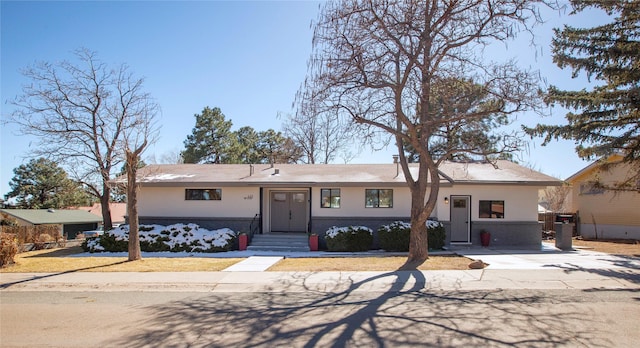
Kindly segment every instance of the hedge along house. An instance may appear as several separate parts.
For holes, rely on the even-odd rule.
[[[207,229],[229,228],[238,232],[262,233],[266,235],[316,233],[322,236],[330,226],[365,225],[376,231],[382,225],[398,220],[410,221],[410,192],[399,164],[293,164],[259,165],[178,164],[174,165],[150,165],[139,170],[140,189],[138,205],[140,224],[196,223]],[[540,248],[541,228],[537,220],[538,189],[562,184],[559,180],[508,161],[499,161],[496,169],[492,164],[479,162],[461,163],[445,162],[440,169],[441,184],[437,206],[431,217],[444,223],[446,230],[448,244],[480,244],[479,231],[486,230],[492,233],[492,245]],[[410,168],[417,174],[417,164],[410,164]]]

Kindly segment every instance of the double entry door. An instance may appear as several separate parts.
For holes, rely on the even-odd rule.
[[[270,198],[271,232],[307,232],[308,198],[308,191],[271,191]]]

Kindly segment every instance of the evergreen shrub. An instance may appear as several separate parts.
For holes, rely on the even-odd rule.
[[[378,230],[379,243],[381,248],[387,251],[399,251],[404,252],[409,250],[410,235],[411,227],[409,223],[400,221],[396,221],[388,225],[381,226]],[[428,220],[426,223],[427,227],[427,234],[429,249],[439,250],[443,248],[445,244],[446,234],[443,224],[437,221]]]
[[[370,250],[373,243],[373,234],[370,228],[362,226],[335,227],[335,226],[326,231],[325,238],[326,243],[329,251],[346,251],[353,252]]]

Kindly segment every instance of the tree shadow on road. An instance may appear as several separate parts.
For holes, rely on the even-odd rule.
[[[491,347],[518,346],[554,347],[565,345],[581,345],[595,347],[606,347],[612,344],[595,330],[582,325],[585,313],[570,304],[559,306],[553,304],[555,300],[538,292],[511,293],[498,290],[476,291],[442,291],[428,290],[429,284],[421,271],[397,271],[375,275],[361,280],[345,279],[331,291],[321,291],[311,286],[302,289],[293,286],[276,292],[212,293],[149,308],[149,320],[140,324],[140,332],[109,344],[140,347],[168,346],[173,347],[271,347],[278,346],[301,347],[345,347],[360,346],[373,347],[428,346],[446,347],[473,346]],[[372,282],[388,281],[388,289],[369,292]]]

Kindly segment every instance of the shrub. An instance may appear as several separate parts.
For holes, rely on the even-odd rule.
[[[44,249],[48,247],[48,243],[54,242],[55,238],[48,234],[41,234],[37,236],[35,241],[34,242],[34,246],[35,250],[40,250]]]
[[[18,251],[18,241],[14,235],[2,233],[0,236],[0,268],[10,264],[15,263],[14,258]]]
[[[428,238],[429,248],[438,250],[442,249],[445,245],[446,236],[446,232],[444,226],[441,222],[429,220],[427,222],[427,232]]]
[[[128,237],[125,239],[120,238],[114,234],[109,231],[98,237],[86,239],[81,245],[84,251],[93,252],[123,252],[128,251]]]
[[[329,251],[366,251],[371,248],[373,241],[373,237],[372,230],[367,227],[363,226],[335,227],[335,226],[326,231],[325,240]]]
[[[388,225],[381,226],[378,230],[379,243],[381,248],[387,251],[409,251],[410,230],[411,232],[410,224],[402,221],[396,221]]]
[[[381,248],[388,251],[408,251],[409,249],[410,234],[411,228],[409,223],[400,221],[396,221],[388,225],[381,226],[378,230],[378,235]],[[426,222],[427,228],[427,234],[429,249],[433,249],[438,250],[443,248],[445,244],[446,234],[444,227],[441,222],[429,220]]]
[[[165,251],[178,252],[218,252],[231,250],[235,242],[235,233],[228,228],[211,231],[204,229],[200,229],[198,225],[192,224],[187,225],[181,224],[176,224],[167,227],[156,225],[144,225],[139,227],[139,232],[141,251],[150,252],[161,252]],[[99,237],[85,241],[82,246],[85,251],[94,252],[124,252],[128,250],[128,240],[129,226],[121,226],[110,231]]]

